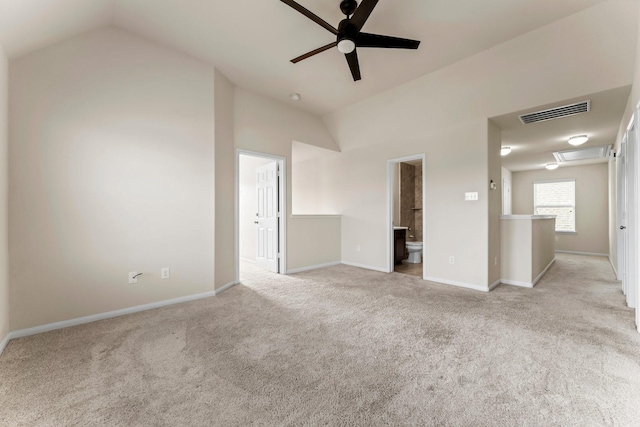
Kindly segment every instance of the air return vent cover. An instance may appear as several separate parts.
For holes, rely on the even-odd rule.
[[[550,120],[574,115],[590,111],[590,100],[581,102],[545,110],[521,115],[520,114],[519,118],[523,124],[527,124]]]
[[[575,149],[556,152],[552,153],[559,163],[582,160],[607,159],[612,145],[604,145],[602,146],[598,146]]]

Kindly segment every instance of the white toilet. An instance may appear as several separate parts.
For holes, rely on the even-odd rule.
[[[423,244],[422,242],[407,241],[406,246],[409,253],[409,256],[406,263],[421,263]]]

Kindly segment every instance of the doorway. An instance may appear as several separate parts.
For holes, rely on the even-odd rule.
[[[617,223],[618,277],[622,282],[622,291],[626,298],[627,307],[636,308],[636,326],[640,332],[640,314],[638,308],[640,304],[640,298],[638,286],[638,261],[640,255],[638,237],[639,214],[637,193],[639,186],[638,177],[640,161],[640,151],[638,147],[638,127],[635,122],[640,110],[636,109],[636,113],[632,119],[623,138],[617,158]]]
[[[426,219],[424,214],[426,207],[426,158],[424,153],[415,155],[387,160],[387,209],[388,213],[387,230],[387,257],[388,261],[387,272],[396,272],[415,275],[424,278],[426,277]],[[405,253],[401,253],[404,247]]]
[[[236,253],[236,280],[240,281],[242,266],[250,265],[253,272],[257,269],[282,274],[286,271],[286,214],[286,184],[285,157],[238,149],[236,153]]]

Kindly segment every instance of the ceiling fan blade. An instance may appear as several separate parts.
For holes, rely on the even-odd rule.
[[[293,59],[290,61],[294,64],[310,57],[334,47],[338,45],[338,41],[334,42],[314,50]]]
[[[374,34],[364,33],[359,33],[356,37],[356,43],[357,47],[393,48],[404,49],[417,49],[421,41],[394,37]]]
[[[355,81],[361,80],[361,76],[360,71],[357,53],[356,49],[352,52],[344,55],[346,58],[354,80]]]
[[[369,17],[379,0],[362,0],[360,4],[354,13],[349,22],[354,25],[359,32]]]
[[[288,5],[299,12],[326,29],[331,32],[335,35],[338,35],[338,30],[328,23],[304,7],[296,2],[292,0],[280,0],[284,3]]]

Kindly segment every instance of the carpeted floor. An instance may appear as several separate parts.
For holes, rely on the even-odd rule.
[[[594,426],[606,425],[625,426],[640,425],[640,335],[635,330],[632,310],[627,309],[607,259],[562,254],[534,290],[501,285],[489,294],[426,282],[401,273],[384,274],[341,265],[286,277],[263,272],[244,264],[243,283],[216,297],[11,341],[0,361],[0,425],[47,426],[98,425],[152,426],[317,425]]]

